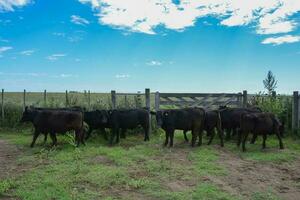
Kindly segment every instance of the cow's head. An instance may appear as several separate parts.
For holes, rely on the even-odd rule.
[[[156,116],[156,119],[157,125],[160,129],[163,125],[163,123],[166,117],[167,115],[168,117],[168,113],[169,112],[160,110],[155,112],[152,111],[150,112],[151,114]]]
[[[32,122],[35,116],[36,111],[32,108],[30,107],[28,107],[26,106],[24,111],[22,115],[22,117],[20,121],[21,123],[26,122]]]
[[[108,111],[104,110],[97,110],[97,111],[99,118],[101,124],[105,124],[109,122],[108,121],[109,116]]]

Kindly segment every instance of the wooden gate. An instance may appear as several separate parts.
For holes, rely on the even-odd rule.
[[[217,109],[219,106],[226,105],[234,107],[246,107],[247,101],[247,91],[243,91],[243,93],[162,93],[156,92],[155,97],[155,110],[159,110],[161,106],[190,107],[196,107],[194,106],[210,109]]]

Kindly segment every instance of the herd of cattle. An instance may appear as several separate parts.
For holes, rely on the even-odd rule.
[[[278,137],[280,149],[284,148],[281,137],[283,136],[284,126],[274,114],[262,112],[259,108],[231,108],[222,106],[217,110],[205,110],[202,108],[194,108],[172,109],[161,110],[154,112],[147,109],[124,109],[102,110],[86,111],[79,107],[54,109],[50,108],[42,108],[26,107],[22,117],[21,122],[31,122],[35,129],[31,146],[33,147],[37,138],[40,134],[44,134],[46,142],[49,133],[54,146],[57,144],[56,134],[59,133],[63,134],[69,131],[75,131],[75,137],[76,145],[85,144],[85,140],[89,138],[93,130],[97,129],[101,129],[106,139],[108,139],[105,130],[107,128],[111,129],[111,135],[109,139],[110,145],[119,142],[120,138],[126,138],[126,129],[133,129],[142,126],[144,133],[144,141],[149,141],[150,116],[155,116],[158,127],[162,128],[165,132],[166,137],[164,145],[173,146],[174,130],[183,130],[185,140],[188,141],[187,135],[187,131],[191,131],[192,135],[191,145],[194,147],[198,139],[198,145],[202,145],[202,135],[205,130],[209,139],[210,145],[217,131],[221,146],[225,146],[223,139],[225,134],[227,140],[237,135],[237,144],[239,147],[242,141],[242,150],[246,151],[245,144],[249,133],[254,134],[251,143],[254,143],[258,135],[263,135],[263,148],[267,147],[265,143],[268,135],[273,133]]]

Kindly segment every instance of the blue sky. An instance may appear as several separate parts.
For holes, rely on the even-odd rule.
[[[152,91],[175,92],[239,92],[245,89],[252,93],[264,90],[262,82],[268,70],[272,70],[278,80],[278,93],[289,93],[300,88],[300,0],[257,0],[241,3],[237,0],[150,0],[43,0],[0,0],[0,87],[10,91],[20,91],[24,89],[31,91],[41,91],[45,89],[49,91],[80,90],[90,90],[100,92],[107,92],[113,89],[124,92],[134,92],[149,87]]]

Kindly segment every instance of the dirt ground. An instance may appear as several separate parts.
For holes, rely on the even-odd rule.
[[[294,161],[290,163],[277,164],[271,163],[266,163],[248,160],[243,159],[226,149],[222,148],[216,146],[219,156],[218,164],[225,167],[229,173],[228,176],[209,176],[202,178],[204,180],[212,182],[223,190],[229,193],[244,199],[250,199],[253,192],[266,192],[271,189],[277,195],[282,199],[291,200],[299,199],[300,195],[300,159]],[[0,140],[0,179],[3,179],[14,176],[23,172],[29,167],[27,166],[23,166],[17,163],[17,158],[23,152],[15,146],[10,144],[3,140]],[[169,187],[171,191],[177,191],[197,184],[193,181],[188,183],[180,180],[176,182],[171,182],[166,186]],[[191,162],[187,160],[188,151],[183,151],[180,149],[173,150],[175,155],[177,156],[165,158],[166,159],[172,159],[173,162]],[[93,162],[104,162],[108,164],[112,164],[111,161],[101,157],[99,157]]]
[[[254,192],[268,192],[271,188],[273,192],[282,199],[291,200],[299,199],[300,195],[300,186],[299,188],[300,180],[300,159],[296,160],[291,163],[280,163],[282,164],[266,163],[268,162],[263,163],[255,161],[241,159],[238,155],[236,155],[229,151],[223,148],[218,149],[220,157],[219,164],[225,166],[229,173],[229,176],[211,177],[207,178],[224,190],[232,194],[246,198],[250,198],[250,195]]]

